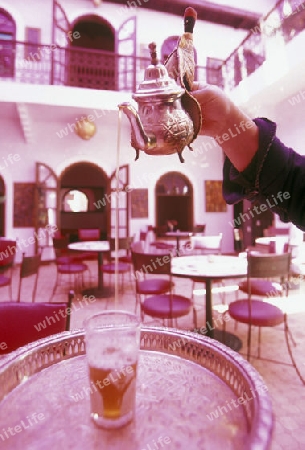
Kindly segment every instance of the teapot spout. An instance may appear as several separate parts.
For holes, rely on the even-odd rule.
[[[131,126],[131,143],[132,147],[136,150],[136,156],[135,160],[139,159],[139,151],[141,150],[145,152],[150,149],[154,148],[156,145],[156,137],[151,135],[147,135],[144,129],[139,115],[136,109],[128,102],[125,102],[119,105],[118,104],[119,109],[123,111],[129,119]]]

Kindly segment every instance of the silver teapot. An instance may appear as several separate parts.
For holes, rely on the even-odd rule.
[[[174,79],[169,76],[166,67],[157,60],[156,53],[156,45],[153,43],[149,45],[151,53],[151,63],[145,70],[144,80],[140,85],[138,89],[132,96],[138,105],[138,110],[130,103],[126,102],[119,105],[119,107],[127,116],[131,125],[131,145],[136,151],[136,161],[139,157],[140,151],[141,150],[150,155],[168,155],[177,153],[181,162],[185,162],[182,156],[182,152],[187,145],[191,151],[190,145],[197,135],[198,130],[194,130],[194,122],[189,114],[183,106],[182,98],[187,96],[185,104],[189,105],[196,101],[184,88],[178,85]]]

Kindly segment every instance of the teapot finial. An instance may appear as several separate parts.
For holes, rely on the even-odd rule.
[[[157,43],[153,42],[149,44],[149,48],[151,57],[151,64],[153,65],[157,65],[159,62],[158,57],[157,59],[156,44]]]

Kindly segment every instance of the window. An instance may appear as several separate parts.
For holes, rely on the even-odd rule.
[[[68,212],[87,212],[88,210],[88,198],[84,192],[77,190],[70,190],[64,195],[63,202],[63,211]]]

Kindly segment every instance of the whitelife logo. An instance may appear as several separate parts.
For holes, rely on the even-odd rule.
[[[303,91],[299,91],[298,94],[288,99],[288,103],[289,102],[291,106],[294,106],[301,103],[301,102],[305,100],[305,90]]]
[[[288,200],[291,197],[288,191],[283,193],[281,191],[276,194],[276,198],[273,194],[272,197],[266,199],[266,203],[262,203],[258,206],[254,206],[251,210],[250,207],[247,212],[238,214],[240,215],[232,221],[229,222],[230,226],[235,227],[233,228],[240,226],[242,222],[244,223],[250,220],[250,217],[253,218],[257,215],[261,214],[263,212],[273,208],[280,205],[284,200]]]
[[[21,420],[21,422],[11,427],[3,428],[0,434],[0,441],[4,442],[5,441],[19,433],[36,425],[45,419],[45,417],[43,413],[32,413],[31,415],[27,416],[25,420]]]
[[[88,305],[88,302],[92,303],[96,301],[96,298],[92,295],[90,295],[87,300],[87,295],[84,295],[82,301],[78,300],[78,305],[75,304],[77,303],[72,303],[71,307],[67,307],[59,310],[58,312],[54,311],[52,316],[45,316],[45,319],[34,326],[35,330],[39,332],[45,329],[52,324],[56,324],[56,322],[60,322],[62,318],[66,318],[67,316],[72,314],[72,311],[77,311],[84,308],[85,305]]]
[[[266,385],[262,384],[263,385],[258,386],[256,391],[251,390],[250,388],[251,394],[248,395],[248,393],[244,391],[243,395],[236,399],[231,399],[230,401],[226,401],[226,404],[221,406],[219,405],[216,410],[212,411],[210,412],[212,413],[207,414],[207,418],[211,421],[212,421],[219,418],[225,414],[226,414],[234,408],[238,408],[239,406],[251,401],[255,398],[256,398],[256,392],[260,393],[263,395],[267,390],[268,392],[268,388]]]

